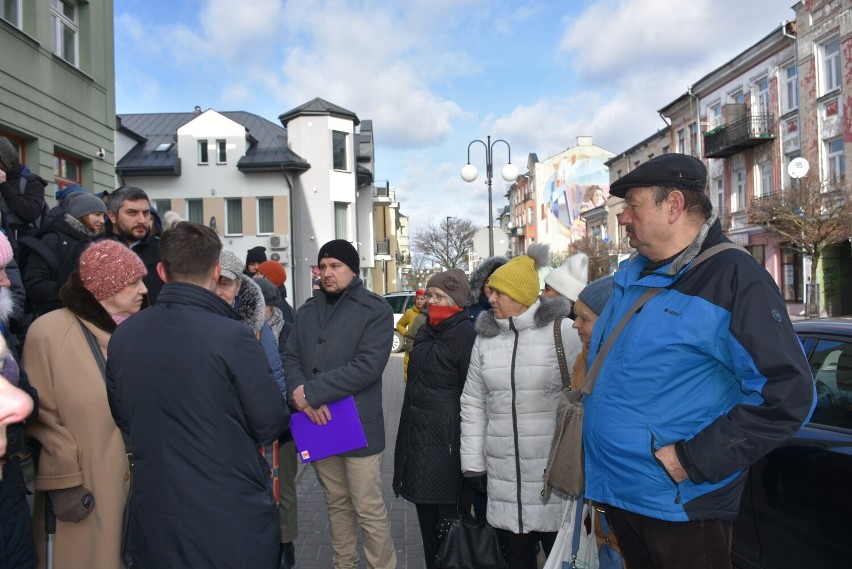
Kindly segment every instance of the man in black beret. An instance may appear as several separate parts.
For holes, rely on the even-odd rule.
[[[729,568],[731,536],[749,466],[792,435],[810,416],[815,395],[813,380],[778,289],[768,272],[741,248],[736,247],[724,236],[705,191],[707,172],[701,160],[682,154],[665,154],[644,163],[612,184],[609,193],[625,199],[626,206],[619,218],[636,253],[622,263],[614,276],[615,290],[594,327],[588,364],[600,363],[591,394],[585,399],[584,438],[586,497],[604,505],[626,562],[631,567],[679,568],[684,567]],[[650,288],[660,291],[630,317],[630,308]],[[620,335],[614,330],[624,316],[630,318]],[[606,354],[600,352],[609,338],[616,337]]]
[[[316,424],[323,425],[332,418],[327,404],[350,396],[354,397],[367,441],[367,447],[312,462],[323,490],[328,508],[335,567],[358,567],[357,536],[357,520],[361,526],[367,567],[373,569],[393,569],[397,562],[381,488],[381,465],[385,439],[382,399],[382,374],[389,358],[393,332],[393,312],[386,300],[368,290],[359,277],[360,255],[350,242],[338,238],[325,244],[319,250],[317,262],[321,289],[297,311],[292,331],[284,351],[284,368],[292,405]]]

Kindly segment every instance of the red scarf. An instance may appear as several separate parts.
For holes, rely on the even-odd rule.
[[[453,315],[462,311],[462,307],[454,306],[433,305],[435,304],[429,306],[428,313],[429,324],[434,327],[436,326],[446,319]]]

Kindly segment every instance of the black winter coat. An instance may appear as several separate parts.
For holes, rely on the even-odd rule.
[[[52,267],[53,262],[46,259],[34,249],[27,251],[23,278],[27,300],[37,316],[64,307],[59,296],[59,291],[79,264],[79,258],[82,252],[96,237],[88,234],[73,226],[65,219],[63,214],[52,220],[49,227],[39,232],[37,238],[47,249],[55,254],[56,267]]]
[[[271,489],[269,469],[258,448],[278,438],[289,426],[289,414],[282,395],[274,379],[261,343],[230,306],[207,289],[184,283],[169,283],[163,287],[157,305],[134,315],[115,330],[108,347],[107,389],[112,412],[118,426],[130,435],[135,453],[131,513],[131,528],[136,566],[163,569],[197,567],[222,568],[272,568],[277,561],[279,538],[278,515]]]
[[[409,359],[408,374],[398,434],[396,441],[393,488],[396,495],[418,504],[456,504],[461,477],[459,446],[460,442],[460,398],[468,370],[470,357],[476,334],[466,309],[441,322],[435,327],[428,323],[420,327]]]

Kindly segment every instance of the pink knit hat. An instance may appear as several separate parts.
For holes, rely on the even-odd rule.
[[[87,247],[81,255],[79,265],[79,274],[83,285],[98,301],[111,297],[128,285],[146,275],[147,271],[144,265],[137,255],[130,249],[116,241],[108,240],[101,240]]]
[[[11,261],[13,257],[13,253],[12,248],[8,239],[4,233],[0,232],[0,267],[6,267]]]

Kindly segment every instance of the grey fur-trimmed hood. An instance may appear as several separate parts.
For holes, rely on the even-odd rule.
[[[539,302],[534,315],[534,327],[539,328],[552,324],[557,318],[561,317],[568,318],[571,312],[572,306],[570,301],[566,297],[557,296]],[[502,332],[496,318],[491,310],[481,312],[477,318],[475,324],[475,329],[477,334],[487,337],[495,337]]]
[[[503,256],[495,256],[483,260],[477,268],[471,274],[469,281],[470,285],[470,291],[468,304],[473,305],[477,304],[484,284],[489,276],[498,268],[508,262],[507,258]]]
[[[265,304],[260,287],[252,279],[245,275],[240,275],[241,286],[238,295],[235,309],[239,316],[241,322],[247,326],[256,334],[260,331],[265,321]]]

